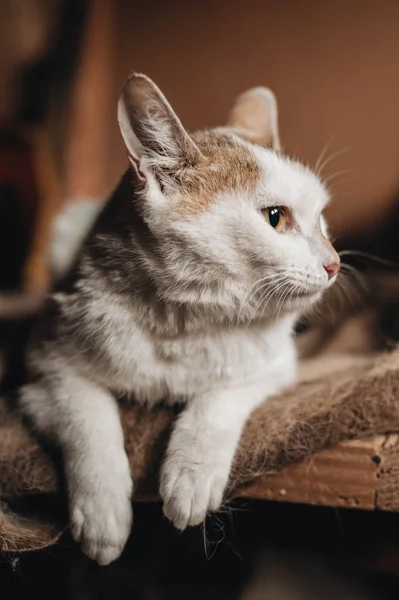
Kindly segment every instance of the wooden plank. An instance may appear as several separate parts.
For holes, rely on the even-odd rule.
[[[344,442],[336,446],[322,451],[300,463],[289,466],[280,473],[262,477],[236,491],[235,496],[241,497],[337,507],[346,507],[371,510],[378,508],[386,510],[399,510],[399,501],[396,483],[397,477],[393,483],[392,473],[399,469],[399,437],[394,434],[368,439]]]

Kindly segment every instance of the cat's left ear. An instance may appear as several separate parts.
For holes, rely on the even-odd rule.
[[[277,152],[281,152],[281,147],[278,129],[278,113],[277,102],[275,96],[271,90],[265,87],[256,87],[240,95],[237,99],[229,115],[227,126],[235,129],[250,141],[265,147],[270,147]]]
[[[118,104],[118,119],[122,135],[129,154],[129,159],[139,178],[145,181],[148,174],[152,174],[165,183],[177,173],[180,169],[194,165],[201,161],[203,157],[195,144],[183,127],[166,98],[152,80],[143,74],[133,73],[124,86]]]

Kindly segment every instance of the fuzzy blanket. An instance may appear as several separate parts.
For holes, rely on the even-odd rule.
[[[254,413],[245,428],[235,459],[230,482],[230,495],[257,476],[274,473],[326,447],[346,440],[399,430],[399,349],[391,353],[375,354],[359,357],[352,355],[327,355],[303,364],[300,382],[281,396],[267,402]],[[59,457],[55,450],[44,448],[22,422],[18,415],[0,401],[0,549],[14,551],[42,548],[54,542],[66,526],[65,496]],[[127,450],[134,476],[136,499],[157,499],[157,474],[175,415],[171,409],[161,408],[151,411],[141,407],[127,405],[121,407]]]

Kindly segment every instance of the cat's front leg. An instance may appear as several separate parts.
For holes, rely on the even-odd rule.
[[[193,526],[203,522],[208,511],[215,511],[220,507],[227,484],[234,455],[244,425],[251,411],[266,398],[265,386],[260,381],[253,384],[236,388],[205,393],[190,402],[178,419],[171,437],[161,472],[160,492],[164,502],[164,512],[177,528],[182,530],[187,526]]]
[[[116,401],[107,391],[93,382],[67,370],[63,370],[53,376],[47,374],[45,380],[26,386],[22,391],[21,398],[24,409],[33,417],[39,430],[48,435],[60,445],[62,451],[68,490],[71,531],[74,539],[82,544],[83,551],[91,558],[103,565],[110,563],[121,554],[131,530],[132,518],[132,481],[128,459],[124,447],[123,433]]]

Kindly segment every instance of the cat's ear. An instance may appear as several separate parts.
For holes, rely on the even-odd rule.
[[[278,113],[277,102],[274,94],[270,89],[263,87],[256,87],[240,95],[237,99],[229,115],[228,122],[228,126],[242,133],[242,135],[250,141],[265,147],[270,147],[277,152],[281,151],[280,139],[278,129]]]
[[[157,176],[167,177],[180,169],[197,163],[201,158],[201,153],[187,133],[168,102],[160,90],[147,76],[133,73],[125,84],[118,103],[118,119],[121,132],[129,154],[129,158],[140,179],[145,180],[147,168]]]

